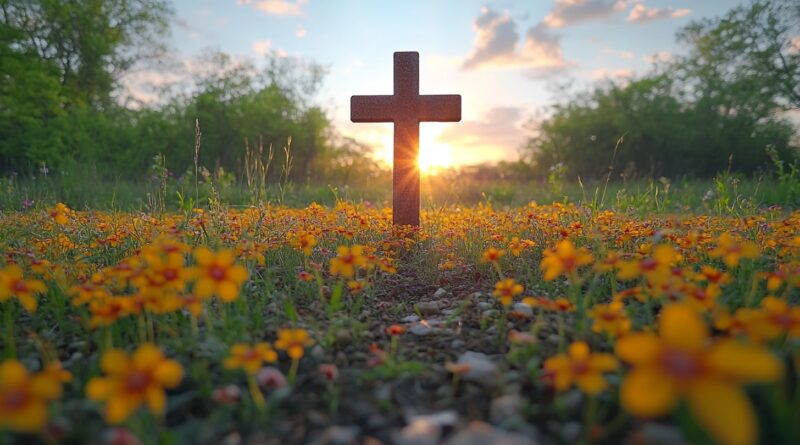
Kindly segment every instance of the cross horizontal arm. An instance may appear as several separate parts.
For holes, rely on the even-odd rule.
[[[461,119],[461,95],[423,95],[419,97],[419,122],[459,122]]]
[[[385,95],[361,96],[355,95],[351,97],[351,122],[391,122],[395,119],[394,100],[394,96]]]

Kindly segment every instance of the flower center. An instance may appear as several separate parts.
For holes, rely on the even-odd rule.
[[[662,363],[667,372],[674,377],[681,379],[687,379],[696,376],[702,372],[702,364],[697,358],[686,352],[678,350],[666,350],[662,357]]]
[[[26,283],[22,280],[17,280],[12,284],[12,288],[15,292],[22,293],[26,292],[28,289]]]
[[[139,371],[134,371],[127,377],[126,382],[126,389],[130,392],[135,393],[144,391],[148,387],[150,380],[149,374]]]
[[[23,408],[29,400],[30,398],[28,393],[22,389],[16,389],[6,393],[2,400],[3,411],[12,412],[17,411]]]
[[[209,274],[214,280],[219,281],[223,280],[225,278],[226,274],[226,273],[225,269],[217,265],[215,265],[209,268]]]

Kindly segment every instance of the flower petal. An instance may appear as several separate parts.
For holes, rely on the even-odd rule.
[[[783,375],[783,367],[780,361],[766,348],[742,343],[734,340],[723,340],[712,348],[707,357],[708,363],[716,369],[727,376],[743,382],[761,381],[765,382],[777,380]]]
[[[622,384],[620,391],[620,397],[623,407],[632,414],[643,417],[658,417],[669,413],[675,405],[678,399],[677,387],[674,382],[661,372],[651,369],[635,369],[628,374]]]
[[[757,438],[757,421],[751,403],[742,390],[734,385],[717,380],[705,380],[692,386],[686,397],[690,409],[694,417],[703,428],[709,432],[721,445],[750,445],[755,443]]]
[[[659,323],[659,333],[664,342],[670,345],[683,350],[696,350],[703,347],[708,337],[708,327],[699,315],[692,308],[687,305],[681,304],[673,304],[665,307],[662,311]]]

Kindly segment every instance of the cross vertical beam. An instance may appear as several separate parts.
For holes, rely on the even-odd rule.
[[[394,122],[393,179],[393,224],[419,226],[420,200],[420,177],[418,161],[419,153],[419,124],[424,121],[449,122],[461,120],[461,95],[419,95],[419,54],[415,52],[395,52],[393,71],[394,83],[392,96],[351,96],[351,122]]]

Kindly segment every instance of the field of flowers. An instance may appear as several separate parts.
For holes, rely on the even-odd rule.
[[[343,202],[330,209],[315,204],[303,209],[269,206],[236,209],[217,206],[180,213],[148,214],[74,211],[61,203],[50,209],[0,213],[0,309],[2,316],[0,379],[0,444],[68,443],[127,444],[369,443],[434,444],[684,443],[738,445],[800,444],[800,213],[774,208],[744,216],[670,215],[634,216],[570,205],[531,205],[508,209],[448,207],[425,213],[419,231],[392,228],[390,210]]]

